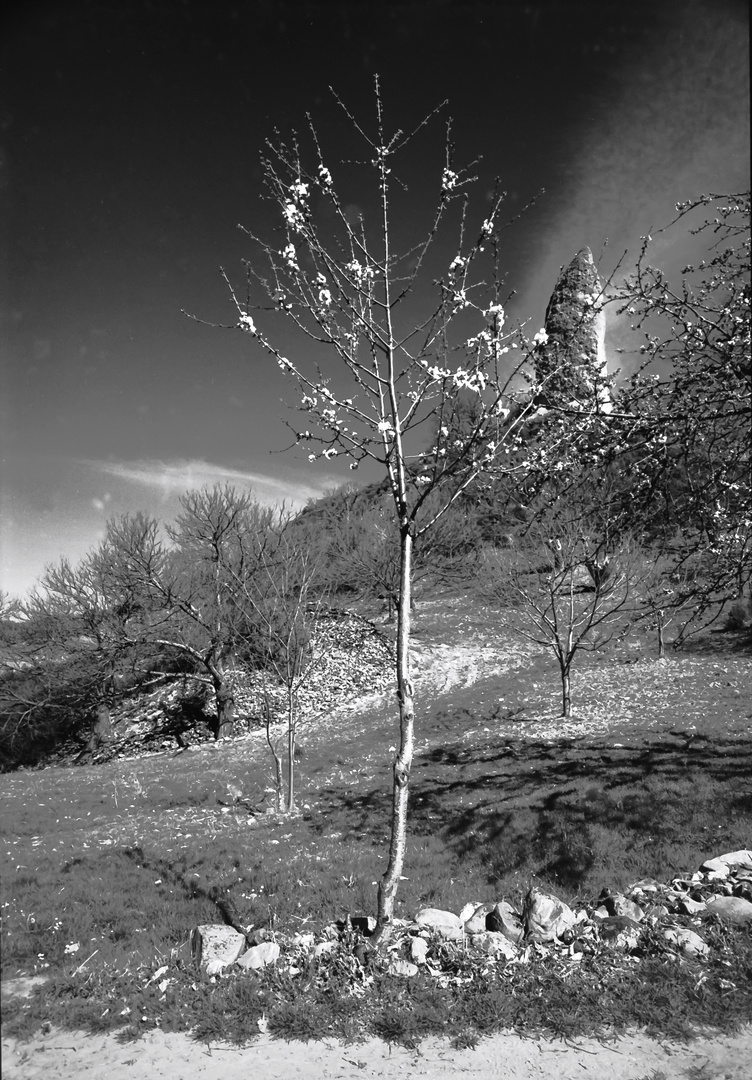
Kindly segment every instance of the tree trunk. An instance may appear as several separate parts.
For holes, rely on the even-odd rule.
[[[110,709],[106,703],[100,703],[97,708],[94,729],[94,735],[98,745],[109,742],[112,737],[113,732]]]
[[[234,734],[235,702],[232,690],[222,675],[213,674],[213,680],[217,712],[217,725],[215,735],[216,740],[230,737]]]
[[[570,674],[568,666],[561,666],[561,673],[562,695],[562,717],[569,717],[571,713],[571,701],[570,678]]]
[[[658,658],[663,658],[665,655],[665,645],[664,624],[663,619],[659,616],[657,620],[658,646]]]
[[[275,808],[278,813],[282,811],[283,797],[283,773],[282,760],[276,748],[271,736],[271,711],[268,694],[264,693],[265,703],[266,735],[268,745],[274,761],[275,793]]]
[[[394,916],[394,905],[404,863],[406,845],[409,781],[414,749],[414,691],[410,674],[409,651],[411,607],[411,570],[412,538],[408,526],[403,525],[401,531],[400,558],[400,589],[397,612],[397,684],[400,718],[400,743],[393,767],[393,795],[390,846],[387,866],[378,888],[377,928],[374,942],[387,935]]]
[[[293,692],[289,690],[288,695],[288,730],[287,734],[288,780],[287,812],[292,814],[295,810],[295,721],[295,704]]]

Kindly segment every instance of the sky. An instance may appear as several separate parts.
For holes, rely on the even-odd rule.
[[[169,522],[184,491],[220,482],[251,489],[258,500],[298,506],[351,477],[329,462],[310,464],[302,451],[282,452],[289,442],[284,422],[296,393],[249,336],[193,322],[184,310],[209,323],[232,323],[235,315],[219,267],[240,283],[249,240],[236,226],[268,230],[272,208],[263,200],[259,159],[267,138],[303,129],[311,112],[328,159],[337,163],[351,151],[352,132],[328,89],[332,86],[359,120],[373,124],[373,75],[380,75],[387,126],[409,128],[446,98],[460,162],[483,155],[473,196],[482,209],[497,175],[508,194],[507,209],[512,216],[543,187],[546,193],[504,236],[503,262],[514,297],[511,314],[538,329],[560,268],[587,244],[607,276],[625,250],[635,257],[641,236],[670,221],[675,202],[706,192],[738,192],[749,187],[749,61],[747,4],[741,0],[569,0],[377,3],[195,0],[30,0],[4,6],[0,40],[0,587],[19,597],[61,556],[75,562],[100,541],[108,518],[140,510]],[[443,163],[443,129],[439,121],[427,130],[406,178],[409,190],[394,222],[397,235],[431,207]],[[682,264],[683,246],[661,239],[655,253],[674,272]]]

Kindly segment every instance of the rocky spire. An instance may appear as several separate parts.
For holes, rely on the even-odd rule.
[[[548,407],[573,403],[607,412],[609,405],[608,389],[604,384],[606,361],[604,344],[605,316],[600,307],[602,285],[590,248],[580,249],[568,266],[562,269],[547,308],[545,320],[546,340],[538,345],[535,356],[536,377],[544,385],[538,399],[541,405]]]

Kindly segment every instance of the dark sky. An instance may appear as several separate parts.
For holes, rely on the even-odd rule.
[[[538,329],[560,266],[588,243],[607,274],[625,247],[635,254],[641,235],[669,221],[674,203],[705,191],[739,191],[749,186],[748,6],[736,0],[663,0],[659,3],[560,2],[236,3],[58,0],[5,6],[0,95],[2,362],[0,389],[0,576],[4,588],[19,594],[61,554],[76,559],[99,540],[106,517],[140,508],[169,520],[183,490],[217,481],[252,486],[259,500],[301,502],[347,477],[291,454],[270,454],[286,445],[283,398],[294,399],[280,375],[247,337],[198,325],[180,313],[183,308],[211,322],[234,321],[219,266],[241,279],[241,259],[250,252],[237,223],[264,231],[272,210],[261,198],[259,153],[275,129],[302,128],[310,110],[329,158],[337,163],[352,147],[352,132],[327,88],[332,84],[358,118],[373,123],[373,73],[380,74],[388,127],[410,127],[447,97],[460,161],[484,154],[474,195],[481,210],[497,174],[508,192],[511,215],[544,186],[547,195],[505,237],[504,263],[516,295],[513,314]],[[443,127],[437,122],[425,135],[405,174],[409,190],[395,223],[407,233],[422,212],[430,215],[443,161]],[[667,266],[681,258],[666,245]]]

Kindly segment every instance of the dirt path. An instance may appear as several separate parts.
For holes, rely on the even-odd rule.
[[[686,1046],[650,1040],[643,1036],[632,1036],[607,1045],[588,1039],[573,1047],[559,1042],[528,1040],[508,1033],[483,1040],[475,1050],[456,1051],[437,1038],[423,1042],[417,1052],[375,1041],[349,1046],[330,1040],[308,1044],[277,1042],[264,1035],[248,1049],[221,1044],[197,1044],[184,1035],[151,1033],[136,1043],[118,1043],[114,1037],[54,1031],[25,1043],[3,1039],[3,1073],[5,1080],[105,1080],[134,1080],[142,1077],[178,1080],[287,1080],[375,1080],[404,1080],[405,1076],[434,1080],[463,1077],[479,1080],[565,1080],[673,1080],[748,1080],[752,1057],[752,1027],[738,1036],[696,1041]]]

